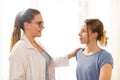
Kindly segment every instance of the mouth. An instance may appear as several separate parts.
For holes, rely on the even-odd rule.
[[[41,33],[41,31],[37,31],[40,33]]]
[[[78,38],[81,40],[82,40],[82,38]]]

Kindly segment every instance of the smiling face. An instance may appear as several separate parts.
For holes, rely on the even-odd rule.
[[[25,33],[26,33],[33,37],[33,38],[38,37],[40,37],[42,33],[43,28],[44,30],[43,20],[41,14],[36,14],[38,15],[35,15],[33,20],[30,22],[26,22],[27,27],[25,27]]]

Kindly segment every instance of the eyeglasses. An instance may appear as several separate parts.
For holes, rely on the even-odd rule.
[[[29,23],[34,23],[38,25],[39,27],[43,27],[44,26],[44,22],[43,21],[40,21],[36,22],[31,22]]]

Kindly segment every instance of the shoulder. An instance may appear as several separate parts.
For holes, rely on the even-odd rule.
[[[77,56],[83,52],[84,50],[84,48],[79,48],[81,49],[77,50],[76,55]]]
[[[78,60],[78,59],[82,54],[84,50],[84,48],[80,48],[76,53],[76,60]]]
[[[112,57],[111,53],[103,49],[100,51],[100,57],[104,57],[102,58],[107,57],[105,58],[109,57],[112,58]]]
[[[101,66],[105,64],[111,64],[113,67],[113,58],[110,52],[107,51],[103,49],[101,52],[100,52],[98,61],[100,65]]]
[[[26,49],[26,46],[23,40],[19,40],[14,46],[11,52],[10,53],[10,57],[14,57],[12,56],[18,57],[22,57],[26,55],[24,54]]]
[[[25,48],[26,46],[23,40],[19,40],[13,47],[12,51],[11,52],[18,50],[21,50]]]

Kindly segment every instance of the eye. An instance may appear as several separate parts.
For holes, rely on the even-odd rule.
[[[37,25],[42,26],[44,25],[44,22],[42,21],[38,22],[36,22]]]
[[[29,23],[33,23],[39,26],[43,26],[44,24],[44,22],[42,21],[37,21],[35,22],[31,22]]]
[[[86,30],[83,30],[79,31],[83,33],[84,32],[88,32]]]

